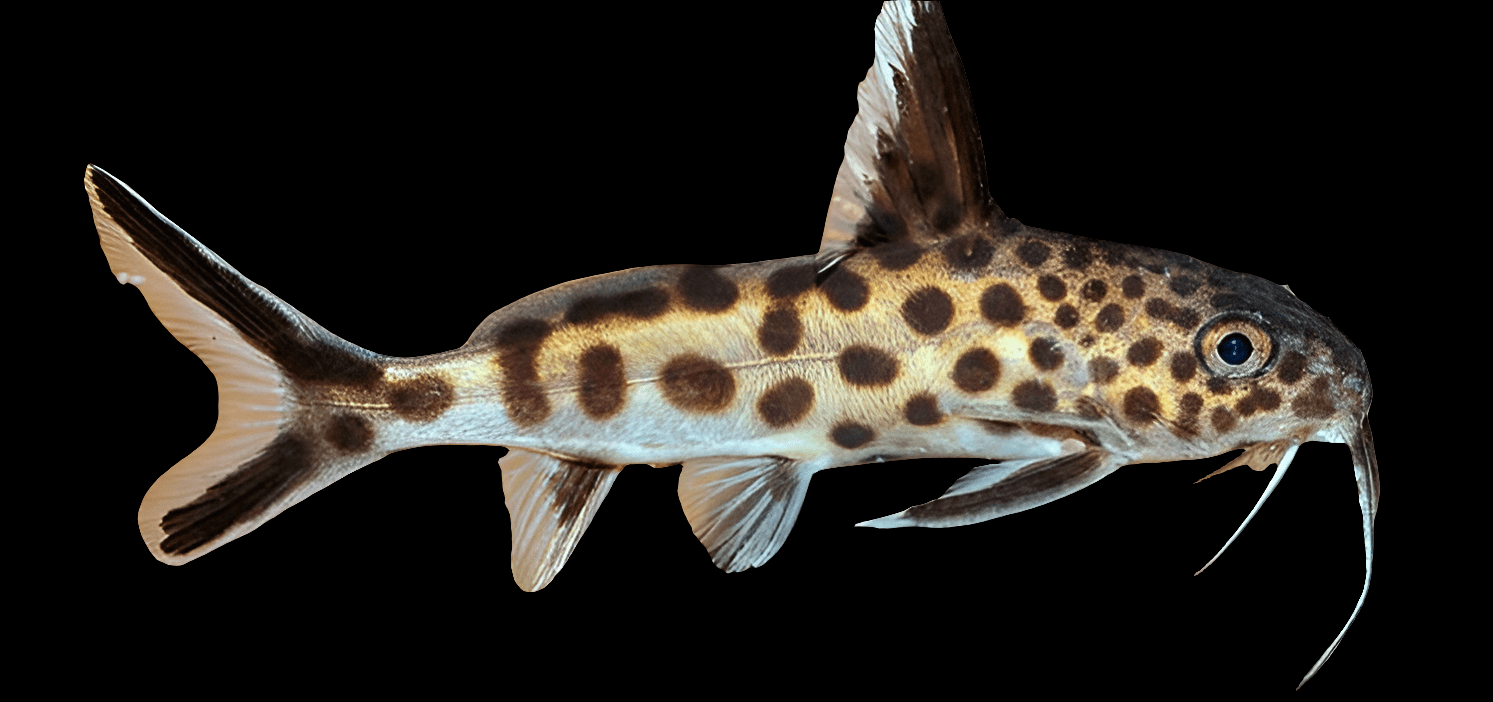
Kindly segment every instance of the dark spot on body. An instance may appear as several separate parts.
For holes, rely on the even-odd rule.
[[[614,295],[609,294],[589,296],[576,299],[568,308],[565,317],[565,321],[572,324],[587,324],[597,322],[615,316],[636,319],[650,319],[665,313],[669,306],[669,297],[666,291],[657,287],[649,287]]]
[[[967,392],[980,392],[990,389],[998,381],[1001,371],[1000,364],[994,353],[985,348],[975,348],[965,352],[956,362],[951,377],[958,388]]]
[[[859,311],[867,302],[869,295],[869,289],[863,277],[841,266],[824,280],[821,289],[825,296],[834,307],[845,312]]]
[[[1123,279],[1121,285],[1122,294],[1129,299],[1137,299],[1141,297],[1145,294],[1145,286],[1142,278],[1138,275],[1132,274]]]
[[[1324,419],[1330,417],[1335,411],[1335,407],[1331,399],[1329,388],[1329,379],[1325,376],[1317,376],[1304,391],[1297,394],[1292,403],[1292,409],[1296,416],[1306,419]]]
[[[1020,245],[1016,251],[1017,257],[1028,266],[1035,268],[1046,262],[1050,255],[1050,248],[1042,242],[1031,240]]]
[[[1107,286],[1104,281],[1097,279],[1090,279],[1081,287],[1080,294],[1082,298],[1091,302],[1098,302],[1103,300],[1107,294]]]
[[[1026,307],[1021,297],[1011,285],[1004,283],[998,283],[987,288],[981,296],[980,304],[982,315],[994,325],[1002,327],[1011,327],[1020,323],[1025,319]]]
[[[1090,245],[1086,243],[1078,243],[1066,247],[1062,253],[1064,265],[1068,268],[1084,272],[1093,260],[1093,254]]]
[[[1145,310],[1149,316],[1170,322],[1184,329],[1190,329],[1198,325],[1200,321],[1199,315],[1194,311],[1190,309],[1179,307],[1162,298],[1149,298],[1145,304]]]
[[[1300,381],[1304,375],[1308,359],[1303,354],[1293,350],[1284,355],[1277,367],[1277,377],[1286,384],[1294,384]]]
[[[1273,390],[1254,385],[1246,396],[1237,402],[1235,409],[1241,417],[1248,417],[1254,413],[1263,411],[1267,412],[1277,409],[1281,403],[1280,395]]]
[[[928,286],[910,294],[901,307],[902,317],[912,329],[922,335],[929,336],[943,332],[950,325],[954,312],[954,305],[949,295],[939,288]]]
[[[1123,400],[1123,412],[1126,417],[1137,422],[1148,422],[1160,415],[1160,405],[1159,400],[1153,391],[1143,386],[1136,386],[1125,393]]]
[[[1179,276],[1172,276],[1168,281],[1168,288],[1180,297],[1186,297],[1191,295],[1201,286],[1202,282],[1190,276],[1177,275]]]
[[[698,412],[715,412],[725,409],[734,398],[736,389],[735,379],[727,368],[715,361],[696,354],[685,354],[672,359],[662,368],[661,382],[662,395],[677,408]]]
[[[917,426],[929,426],[938,424],[943,420],[943,415],[938,406],[937,400],[933,395],[926,393],[920,393],[909,399],[904,408],[904,416],[910,424]]]
[[[1172,354],[1169,361],[1170,373],[1174,380],[1184,383],[1190,381],[1195,375],[1198,367],[1193,351],[1179,351]]]
[[[898,361],[890,354],[880,349],[863,345],[853,345],[842,351],[838,358],[838,367],[843,378],[850,384],[863,387],[874,387],[889,384],[896,378],[899,368]]]
[[[765,314],[757,335],[760,346],[768,355],[779,356],[787,355],[795,350],[801,341],[803,330],[800,318],[796,310],[790,307],[783,307],[770,310]]]
[[[513,421],[522,426],[530,426],[546,419],[550,412],[550,404],[538,382],[537,363],[538,353],[551,332],[551,327],[546,321],[535,319],[519,319],[504,326],[497,334],[498,363],[502,373],[500,391],[505,410]]]
[[[1197,426],[1201,410],[1204,404],[1202,397],[1195,393],[1190,392],[1183,395],[1179,402],[1180,415],[1177,421],[1177,426],[1185,433],[1191,435],[1197,434]]]
[[[1061,367],[1064,361],[1064,354],[1058,342],[1050,337],[1039,337],[1030,342],[1028,356],[1035,367],[1043,371],[1051,371]]]
[[[782,267],[770,274],[766,281],[767,291],[771,297],[782,300],[792,299],[812,288],[814,284],[815,268],[811,265],[803,264]]]
[[[906,269],[917,263],[923,253],[922,249],[909,239],[876,246],[868,250],[871,255],[883,269],[890,271],[897,271]]]
[[[1227,408],[1220,406],[1214,408],[1210,415],[1210,422],[1214,429],[1219,433],[1225,433],[1231,430],[1235,427],[1237,420]]]
[[[433,376],[425,376],[412,379],[396,381],[391,384],[388,395],[390,406],[400,418],[413,422],[429,422],[441,416],[454,402],[454,390],[448,382],[441,378]]]
[[[1057,401],[1056,393],[1053,387],[1045,382],[1034,380],[1027,380],[1017,385],[1012,392],[1012,400],[1015,406],[1021,409],[1039,412],[1050,412],[1056,407]]]
[[[995,246],[987,237],[977,234],[971,234],[967,236],[954,239],[947,244],[943,251],[949,266],[959,272],[971,272],[983,270],[989,265],[995,255]]]
[[[1216,395],[1229,393],[1231,389],[1229,383],[1225,378],[1211,377],[1206,381],[1206,386],[1210,393]]]
[[[1132,366],[1147,367],[1155,363],[1163,352],[1163,347],[1160,341],[1153,337],[1147,337],[1131,344],[1127,350],[1126,359]]]
[[[326,427],[324,434],[327,441],[340,452],[349,454],[362,452],[371,447],[375,433],[373,428],[367,420],[360,416],[349,414],[339,414],[332,419]]]
[[[833,442],[843,448],[852,449],[863,446],[871,442],[875,437],[875,432],[869,427],[863,424],[852,422],[842,422],[834,427],[831,433],[831,438]]]
[[[580,381],[579,394],[579,404],[586,415],[597,420],[609,418],[621,410],[626,401],[626,378],[623,360],[618,348],[609,344],[597,344],[585,350],[579,358]]]
[[[1067,293],[1066,285],[1062,279],[1053,275],[1044,275],[1039,278],[1037,282],[1039,293],[1046,299],[1050,301],[1057,301],[1063,299]]]
[[[719,313],[731,308],[740,296],[736,284],[723,275],[718,268],[705,266],[687,266],[680,275],[677,284],[681,299],[688,308],[704,312]]]
[[[814,388],[809,382],[801,378],[794,377],[780,381],[763,393],[757,404],[757,411],[763,422],[775,429],[791,425],[805,417],[814,405]]]
[[[1088,367],[1089,373],[1095,382],[1103,386],[1111,382],[1119,375],[1120,367],[1116,361],[1104,356],[1090,360]]]
[[[1080,320],[1078,311],[1071,304],[1064,304],[1059,307],[1054,316],[1054,323],[1061,328],[1066,329],[1072,328],[1078,324]]]
[[[1110,333],[1119,329],[1125,321],[1125,314],[1123,308],[1116,304],[1111,303],[1102,308],[1095,317],[1094,326],[1095,330],[1104,333]]]

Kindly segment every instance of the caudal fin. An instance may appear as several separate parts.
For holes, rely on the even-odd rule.
[[[219,396],[218,423],[207,441],[161,476],[146,493],[138,513],[140,534],[156,558],[170,564],[183,564],[251,531],[275,515],[345,475],[395,449],[379,436],[377,414],[306,400],[329,393],[375,393],[385,387],[384,370],[389,360],[343,341],[251,281],[158,212],[130,188],[95,165],[86,168],[85,183],[102,248],[118,281],[135,285],[164,326],[207,365],[217,379]]]

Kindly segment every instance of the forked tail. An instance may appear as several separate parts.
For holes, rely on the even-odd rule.
[[[218,382],[218,423],[208,440],[155,481],[143,499],[138,515],[140,532],[148,548],[159,560],[173,565],[188,562],[244,534],[323,487],[395,449],[398,437],[379,431],[382,420],[374,402],[321,402],[327,397],[388,397],[393,387],[385,377],[391,361],[338,338],[245,277],[157,211],[131,189],[101,169],[89,165],[84,179],[102,248],[118,281],[138,286],[158,320],[209,367]],[[450,402],[450,389],[421,381],[402,388],[407,403],[419,407]]]

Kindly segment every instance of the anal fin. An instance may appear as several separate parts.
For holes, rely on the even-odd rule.
[[[782,546],[793,526],[804,500],[813,471],[788,459],[758,456],[698,459],[683,463],[679,484],[680,501],[694,533],[710,554],[713,563],[726,572],[737,572],[765,564]]]
[[[591,465],[518,449],[512,449],[499,461],[512,532],[511,567],[515,581],[525,591],[536,591],[546,586],[564,566],[621,470],[621,466]]]
[[[955,482],[940,498],[907,509],[899,513],[861,523],[857,525],[884,528],[911,526],[932,527],[951,527],[973,524],[1038,507],[1071,494],[1098,481],[1123,465],[1122,460],[1099,448],[1056,456],[1009,461],[975,468]]]

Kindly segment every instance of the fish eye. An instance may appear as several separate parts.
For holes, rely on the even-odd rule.
[[[1224,337],[1218,344],[1217,352],[1220,358],[1227,364],[1236,366],[1245,363],[1253,353],[1253,345],[1245,335],[1235,332]]]
[[[1194,349],[1202,365],[1215,377],[1236,378],[1257,376],[1267,370],[1274,358],[1276,346],[1268,328],[1259,316],[1232,312],[1211,319],[1200,328],[1195,338]]]

